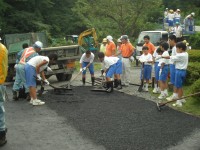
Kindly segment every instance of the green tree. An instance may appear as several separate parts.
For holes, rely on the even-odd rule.
[[[160,14],[162,2],[161,0],[123,0],[125,1],[117,0],[109,0],[111,1],[103,0],[78,0],[75,5],[74,9],[73,10],[75,14],[76,12],[80,19],[79,23],[85,24],[87,28],[95,27],[98,31],[98,35],[105,37],[106,35],[111,34],[117,37],[123,34],[128,34],[126,35],[134,36],[136,35],[142,30],[148,29],[153,27],[152,23],[148,22],[152,20],[154,25],[158,18],[159,17],[153,14]],[[152,17],[150,18],[149,14],[152,14],[155,18]]]

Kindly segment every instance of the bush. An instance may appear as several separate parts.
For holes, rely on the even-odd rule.
[[[200,67],[199,62],[191,62],[188,64],[187,73],[186,80],[186,84],[190,84],[189,85],[193,84],[196,80],[200,79]]]
[[[200,79],[197,80],[192,84],[191,89],[192,94],[193,93],[200,92]],[[198,97],[199,97],[199,95],[195,96]]]
[[[189,50],[187,51],[189,55],[189,62],[200,62],[200,50]]]
[[[198,32],[194,34],[189,37],[189,42],[190,44],[193,49],[198,49],[200,46],[200,32],[199,34]]]

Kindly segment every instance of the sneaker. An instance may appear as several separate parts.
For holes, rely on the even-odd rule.
[[[147,89],[149,88],[147,88],[142,89],[146,92],[150,91]]]
[[[33,104],[33,100],[31,98],[30,103],[31,104]]]
[[[186,103],[186,100],[184,99],[179,100],[183,103]]]
[[[165,99],[168,101],[170,101],[174,99],[174,96],[172,95],[168,97]]]
[[[171,106],[178,107],[182,107],[182,102],[179,100],[177,100],[176,103],[175,103]]]
[[[40,105],[44,105],[46,103],[38,99],[35,100],[33,100],[32,105],[36,106]]]
[[[162,99],[166,98],[166,95],[160,94],[158,98],[158,99]]]
[[[157,88],[154,88],[153,91],[153,93],[157,93]]]

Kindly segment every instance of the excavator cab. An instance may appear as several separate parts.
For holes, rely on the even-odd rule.
[[[66,40],[69,45],[73,44],[77,44],[78,42],[78,35],[66,35]]]

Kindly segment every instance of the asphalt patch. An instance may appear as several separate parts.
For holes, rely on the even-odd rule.
[[[70,124],[80,132],[83,137],[89,139],[99,145],[103,145],[106,149],[111,150],[163,150],[176,145],[186,137],[191,135],[195,130],[200,129],[200,118],[196,117],[176,111],[168,107],[164,107],[161,112],[158,111],[154,102],[145,100],[145,99],[129,95],[115,91],[113,93],[95,92],[91,91],[92,87],[77,87],[73,89],[74,95],[66,96],[68,95],[55,95],[51,93],[46,93],[42,99],[46,101],[47,106],[57,112],[58,115],[66,118],[66,124]]]

